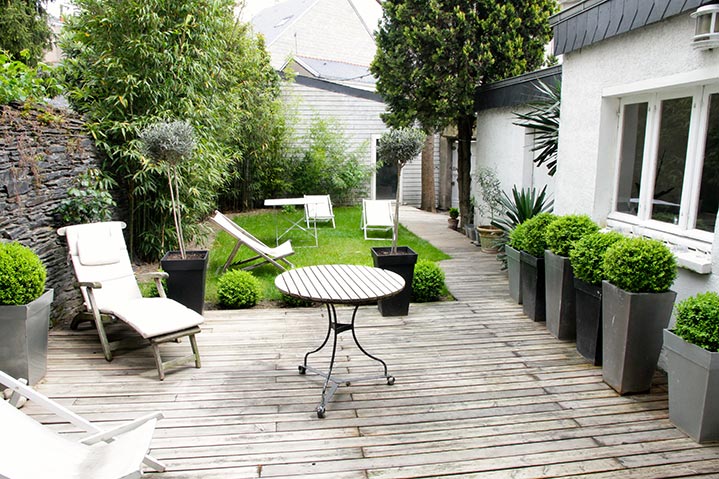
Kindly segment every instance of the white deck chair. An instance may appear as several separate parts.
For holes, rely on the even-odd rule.
[[[383,240],[388,239],[369,236],[368,233],[379,231],[383,232],[392,231],[392,239],[394,239],[394,225],[393,221],[394,213],[394,200],[369,200],[363,199],[362,206],[361,228],[363,229],[365,240]]]
[[[193,361],[198,369],[201,365],[195,335],[201,331],[199,325],[204,321],[201,315],[177,302],[166,297],[161,280],[167,273],[151,273],[158,289],[160,298],[143,298],[133,272],[122,232],[125,224],[121,222],[103,222],[70,226],[58,229],[58,234],[66,238],[75,275],[84,297],[87,314],[84,320],[94,320],[106,360],[112,361],[112,350],[124,346],[124,341],[109,342],[103,324],[103,316],[122,320],[149,342],[152,347],[160,381],[165,378],[165,369]],[[189,336],[193,354],[165,362],[161,358],[159,344],[177,340],[185,336]],[[76,328],[77,322],[73,321],[72,328]]]
[[[0,479],[36,479],[40,478],[71,479],[87,478],[98,479],[124,479],[139,478],[142,474],[142,462],[160,472],[165,470],[165,466],[147,454],[157,421],[163,417],[162,413],[151,413],[122,425],[105,431],[19,381],[0,371],[0,391],[6,387],[14,391],[10,401],[4,401],[0,393],[0,423],[6,436],[0,447]],[[91,434],[77,441],[61,435],[30,417],[13,405],[20,397],[24,397],[84,431]]]
[[[256,256],[239,262],[234,265],[244,267],[241,269],[250,270],[268,263],[273,265],[282,271],[286,270],[286,266],[293,269],[294,265],[285,258],[295,253],[289,240],[274,248],[268,246],[245,230],[219,211],[215,211],[215,215],[210,219],[238,241],[235,245],[227,260],[217,272],[224,272],[231,264],[237,252],[242,245],[246,246],[257,254]]]
[[[335,226],[335,220],[331,200],[329,195],[304,195],[305,202],[305,216],[307,228],[311,228],[311,224],[316,225],[317,222],[327,222],[331,221],[333,229]]]

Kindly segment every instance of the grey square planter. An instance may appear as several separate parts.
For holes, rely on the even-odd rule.
[[[602,364],[602,286],[587,283],[575,277],[574,280],[576,299],[576,349],[584,358],[590,361],[593,365],[598,366]]]
[[[662,331],[668,324],[676,295],[674,291],[659,293],[633,293],[627,292],[603,280],[602,291],[603,325],[603,380],[620,394],[639,393],[649,391],[663,343]]]
[[[523,312],[534,321],[545,321],[546,317],[544,268],[544,258],[536,257],[521,251],[521,283]]]
[[[719,353],[708,351],[686,341],[668,330],[664,330],[664,346],[667,356],[667,363],[669,386],[669,413],[671,422],[697,442],[706,442],[719,440]]]
[[[523,300],[521,292],[521,277],[520,273],[521,271],[520,260],[521,252],[508,245],[505,245],[505,251],[507,259],[507,265],[510,297],[519,304],[522,304]]]
[[[545,278],[546,310],[546,327],[553,336],[561,340],[574,340],[576,336],[576,298],[574,284],[574,274],[568,257],[561,256],[545,249]]]
[[[50,308],[54,295],[53,290],[48,290],[41,297],[26,305],[0,306],[0,369],[13,377],[27,379],[30,385],[34,385],[45,376],[47,368],[48,335]]]

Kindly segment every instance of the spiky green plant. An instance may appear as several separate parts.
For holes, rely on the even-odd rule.
[[[561,99],[561,84],[557,83],[550,86],[539,80],[535,86],[544,99],[530,104],[530,111],[526,113],[513,113],[519,121],[514,122],[515,125],[530,128],[534,137],[535,143],[531,150],[539,153],[533,160],[537,167],[545,164],[551,177],[556,173]]]

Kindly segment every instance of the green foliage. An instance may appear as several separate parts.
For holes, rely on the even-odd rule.
[[[439,300],[445,289],[445,276],[443,271],[435,262],[427,260],[420,260],[415,264],[412,286],[412,302],[427,302]]]
[[[20,60],[32,66],[42,59],[44,52],[50,48],[51,44],[52,32],[49,26],[47,13],[44,7],[46,0],[5,0],[0,2],[0,50],[6,50],[15,60]]]
[[[457,219],[459,216],[459,209],[455,207],[451,207],[448,212],[449,216],[454,219]]]
[[[618,232],[595,232],[587,235],[576,241],[569,254],[574,276],[587,283],[595,285],[600,285],[605,278],[604,269],[604,256],[607,249],[617,242],[626,238]]]
[[[307,148],[296,153],[296,157],[290,171],[283,173],[291,181],[290,194],[297,196],[308,194],[329,194],[335,204],[352,204],[365,193],[371,170],[362,163],[363,148],[352,150],[337,121],[317,118],[312,121],[307,137],[300,142]]]
[[[408,163],[418,156],[421,152],[427,135],[422,131],[416,128],[391,128],[382,134],[378,142],[377,149],[377,156],[383,164],[393,164],[397,166],[398,172]]]
[[[35,101],[54,96],[60,92],[57,81],[51,74],[51,69],[42,63],[32,68],[22,61],[12,59],[7,53],[0,50],[0,104],[6,104],[12,101]],[[27,54],[23,52],[20,58],[27,58]]]
[[[550,177],[556,173],[561,100],[561,83],[549,86],[538,80],[536,87],[543,99],[530,105],[530,111],[526,113],[514,113],[518,121],[513,124],[530,129],[534,139],[534,145],[531,150],[538,153],[533,160],[537,167],[546,164]]]
[[[546,193],[546,186],[544,186],[538,195],[535,188],[525,188],[518,192],[516,185],[512,187],[512,195],[511,199],[504,190],[500,200],[503,210],[503,217],[493,221],[492,225],[501,228],[507,233],[511,232],[516,226],[537,215],[544,212],[551,212],[553,207],[553,200],[549,199]]]
[[[719,352],[719,294],[713,291],[698,294],[685,299],[676,305],[676,323],[673,332],[688,342],[712,352]]]
[[[281,294],[281,302],[284,306],[289,308],[302,307],[308,307],[313,305],[313,302],[294,297],[285,294]]]
[[[547,247],[545,235],[546,229],[548,225],[555,221],[556,216],[550,213],[542,213],[529,219],[516,227],[510,235],[511,246],[536,257],[544,257],[544,251]]]
[[[568,257],[576,241],[589,234],[597,232],[600,228],[586,215],[565,215],[559,217],[547,226],[545,234],[548,249],[560,256]]]
[[[66,225],[107,221],[111,219],[116,204],[109,191],[115,184],[114,180],[104,175],[98,169],[90,169],[75,178],[73,186],[68,189],[66,198],[61,201],[55,212],[60,218],[61,225]]]
[[[217,292],[220,305],[226,308],[234,309],[249,308],[255,306],[260,298],[260,286],[259,282],[250,272],[241,270],[231,270],[222,275],[218,281],[218,288]]]
[[[99,0],[76,0],[77,14],[67,19],[61,44],[66,54],[61,70],[68,97],[74,109],[85,115],[88,130],[105,159],[101,168],[116,180],[128,206],[128,228],[130,248],[141,258],[156,259],[165,251],[177,246],[170,213],[172,208],[165,168],[145,163],[139,147],[139,132],[149,124],[169,118],[182,118],[195,128],[197,147],[191,160],[178,165],[183,237],[199,241],[202,231],[197,224],[216,207],[218,194],[229,186],[227,179],[238,179],[228,170],[253,171],[254,165],[244,163],[262,156],[272,116],[279,97],[279,77],[271,67],[263,43],[254,36],[246,24],[237,23],[234,18],[234,2],[230,0],[130,0],[119,2]],[[253,180],[242,176],[242,182]]]
[[[478,213],[481,217],[490,219],[490,224],[493,222],[495,217],[502,212],[502,197],[501,184],[497,176],[496,171],[487,167],[480,166],[475,174],[478,186],[480,188],[482,201],[477,206]]]
[[[615,243],[606,251],[604,261],[604,268],[607,280],[619,288],[629,292],[638,293],[656,293],[668,291],[677,275],[677,266],[674,256],[667,246],[660,241],[644,238],[628,238],[623,241]]]
[[[0,305],[22,305],[30,303],[41,296],[44,292],[46,277],[46,270],[38,256],[30,249],[16,242],[0,243]]]

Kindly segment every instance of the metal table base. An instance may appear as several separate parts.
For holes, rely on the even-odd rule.
[[[355,320],[359,305],[355,305],[352,315],[351,323],[339,323],[337,320],[337,314],[334,304],[327,303],[328,316],[329,320],[327,334],[322,344],[316,349],[305,354],[303,364],[298,366],[299,373],[303,375],[308,371],[317,374],[325,379],[322,391],[321,401],[316,408],[318,418],[324,418],[327,404],[329,403],[340,385],[344,384],[348,386],[354,382],[378,379],[385,379],[388,385],[393,385],[395,382],[395,378],[388,374],[386,363],[382,360],[367,352],[358,341],[355,331]],[[332,375],[336,354],[338,335],[346,331],[351,331],[355,343],[362,353],[368,357],[382,364],[384,372],[382,375],[358,377],[352,378],[340,378]],[[327,345],[330,335],[334,331],[331,359],[328,372],[324,372],[307,365],[308,357],[312,354],[317,353]]]

